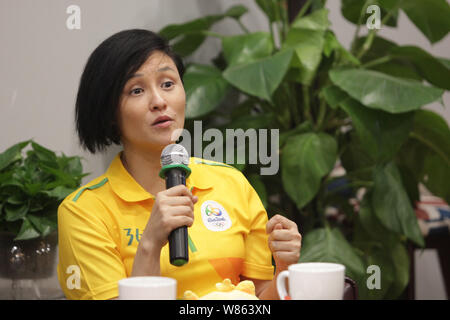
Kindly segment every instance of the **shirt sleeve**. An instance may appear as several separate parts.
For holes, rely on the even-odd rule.
[[[268,221],[268,215],[257,193],[248,181],[245,178],[245,185],[248,198],[248,212],[251,216],[250,226],[250,230],[246,238],[245,245],[245,249],[246,255],[244,263],[242,275],[251,278],[263,280],[270,280],[273,278],[274,270],[272,263],[272,255],[268,245],[268,236],[266,233],[266,225]]]
[[[119,250],[99,212],[103,209],[101,202],[86,193],[83,197],[83,204],[66,199],[60,206],[58,210],[58,240],[59,250],[58,277],[62,290],[68,299],[110,299],[118,296],[118,280],[127,277],[125,268]],[[92,201],[86,200],[90,196]]]

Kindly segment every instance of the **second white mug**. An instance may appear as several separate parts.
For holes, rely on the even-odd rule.
[[[277,281],[277,288],[280,299],[284,300],[288,296],[294,300],[343,300],[345,277],[345,266],[341,264],[321,262],[309,262],[290,265],[286,271],[282,271],[278,276]],[[285,280],[288,277],[289,289],[289,294],[286,289]]]

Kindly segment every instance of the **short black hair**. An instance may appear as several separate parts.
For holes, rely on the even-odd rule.
[[[141,67],[152,53],[156,51],[161,51],[171,58],[174,62],[182,79],[184,68],[182,60],[171,48],[166,40],[152,31],[140,29],[131,29],[119,32],[104,40],[91,54],[86,64],[80,80],[75,107],[75,114],[76,130],[82,147],[93,153],[97,151],[102,151],[111,144],[120,144],[120,132],[117,122],[117,112],[122,91],[128,79]]]

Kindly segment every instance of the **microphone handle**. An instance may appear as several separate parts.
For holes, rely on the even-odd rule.
[[[169,247],[170,263],[175,266],[181,266],[185,264],[189,261],[188,242],[188,235],[187,226],[183,226],[173,230],[170,234],[168,239],[169,241]],[[166,190],[174,186],[182,184],[186,186],[186,174],[184,170],[176,168],[172,168],[166,171],[165,175],[166,185]]]

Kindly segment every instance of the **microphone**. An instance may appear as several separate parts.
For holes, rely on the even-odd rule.
[[[167,189],[180,184],[186,185],[186,181],[192,170],[188,167],[189,161],[189,156],[186,150],[182,145],[176,144],[170,144],[163,149],[161,156],[161,164],[162,168],[158,175],[162,178],[166,180],[166,189]],[[181,266],[185,264],[189,261],[188,242],[188,235],[187,226],[183,226],[173,230],[169,236],[169,247],[170,263],[175,266]]]

